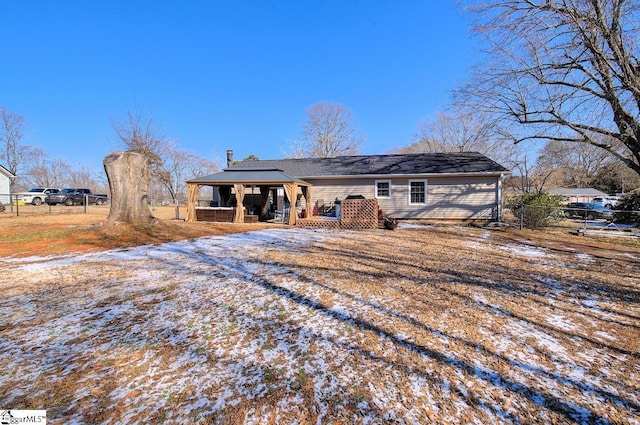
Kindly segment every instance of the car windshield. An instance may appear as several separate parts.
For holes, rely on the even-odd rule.
[[[75,190],[71,188],[64,188],[66,189],[62,189],[61,193],[71,193],[75,192]]]
[[[29,189],[28,192],[33,193],[39,193],[44,192],[44,189],[42,188],[31,188],[33,189]]]

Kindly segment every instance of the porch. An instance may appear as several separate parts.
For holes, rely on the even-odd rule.
[[[221,221],[239,223],[263,221],[269,220],[274,212],[278,212],[286,224],[293,225],[298,221],[303,210],[307,213],[312,211],[311,198],[311,185],[305,181],[288,176],[280,170],[273,168],[238,168],[198,178],[187,181],[187,221]],[[199,198],[200,189],[205,186],[213,187],[213,198],[204,206]],[[273,211],[274,199],[273,190],[283,190],[282,202],[278,199],[278,208]],[[305,201],[303,208],[299,202],[303,197]],[[256,188],[258,192],[257,203],[255,194]],[[251,193],[247,196],[250,189]]]

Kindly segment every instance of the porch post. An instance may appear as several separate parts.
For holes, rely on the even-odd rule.
[[[185,220],[188,222],[196,221],[196,208],[197,200],[200,188],[200,186],[192,183],[187,183],[187,211]]]
[[[236,208],[234,216],[234,223],[244,223],[244,208],[243,203],[245,191],[245,186],[241,184],[234,184],[235,193],[236,199]]]

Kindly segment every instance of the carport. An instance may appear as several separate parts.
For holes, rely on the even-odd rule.
[[[187,181],[187,208],[186,221],[197,221],[197,216],[198,202],[200,188],[204,186],[218,187],[220,198],[226,203],[230,200],[232,193],[235,194],[236,204],[233,208],[233,223],[245,223],[245,208],[243,203],[247,187],[259,187],[261,197],[261,218],[267,215],[269,192],[272,187],[283,187],[286,196],[289,200],[288,225],[294,225],[297,219],[296,200],[299,187],[306,201],[306,212],[312,211],[311,199],[311,185],[303,180],[292,177],[286,174],[281,170],[276,168],[236,168],[232,169],[226,169],[218,173],[193,179]],[[215,211],[215,207],[208,207],[209,210]],[[224,207],[228,212],[232,207]]]

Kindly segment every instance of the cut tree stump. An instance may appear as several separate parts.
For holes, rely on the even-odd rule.
[[[139,223],[149,223],[155,220],[148,205],[148,191],[150,180],[148,157],[141,153],[129,151],[111,153],[104,158],[103,163],[109,183],[111,195],[111,206],[106,221],[108,223],[121,222],[134,224]]]

